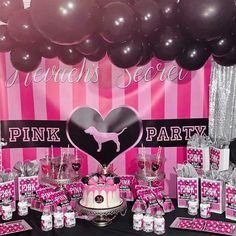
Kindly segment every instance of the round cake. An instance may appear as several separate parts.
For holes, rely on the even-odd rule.
[[[119,185],[120,181],[118,177],[110,174],[102,174],[98,173],[93,175],[85,177],[82,178],[82,182],[84,183],[83,194],[82,198],[80,202],[80,203],[83,207],[97,209],[104,209],[113,208],[121,205],[123,201],[120,196],[120,192]]]

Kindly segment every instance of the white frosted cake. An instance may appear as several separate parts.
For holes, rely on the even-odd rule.
[[[120,194],[119,183],[120,181],[118,177],[110,175],[100,174],[94,174],[94,175],[87,177],[82,178],[82,182],[84,183],[83,194],[82,198],[80,202],[81,205],[87,208],[100,209],[114,208],[122,204],[123,200],[120,198]]]

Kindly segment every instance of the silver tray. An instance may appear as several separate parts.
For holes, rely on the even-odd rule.
[[[223,232],[225,233],[215,232],[209,231],[205,229],[205,225],[203,230],[186,229],[179,228],[178,226],[182,219],[183,220],[190,220],[194,221],[194,218],[177,217],[174,221],[169,227],[174,229],[183,230],[193,231],[197,232],[201,232],[201,233],[203,232],[211,234],[226,235],[236,236],[236,224],[231,222],[227,222],[225,223],[229,223],[233,225],[234,225],[234,229],[232,233]],[[201,219],[207,221],[209,220],[206,219]]]

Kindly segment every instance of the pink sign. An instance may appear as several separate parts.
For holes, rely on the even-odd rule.
[[[166,193],[172,197],[176,197],[176,177],[174,169],[178,163],[183,163],[186,159],[186,142],[194,133],[203,134],[207,129],[209,85],[211,65],[209,61],[201,70],[190,72],[180,69],[175,62],[163,63],[154,59],[144,67],[136,67],[125,70],[118,68],[111,64],[107,57],[96,63],[85,60],[76,66],[66,66],[56,59],[48,60],[42,60],[41,64],[37,70],[28,74],[15,71],[9,60],[9,54],[0,54],[0,120],[11,122],[2,127],[3,139],[10,145],[3,149],[3,167],[7,169],[12,168],[17,161],[24,161],[42,158],[53,141],[54,146],[59,146],[63,141],[59,136],[61,129],[50,124],[57,122],[63,126],[70,116],[75,108],[82,107],[89,107],[99,112],[104,119],[111,111],[120,107],[129,107],[136,111],[143,124],[143,136],[141,141],[145,144],[147,154],[156,154],[159,146],[165,147],[163,153],[166,158],[163,168],[166,175],[164,186]],[[137,155],[142,151],[136,146],[131,149],[118,155],[112,162],[117,174],[124,175],[134,175],[137,169]],[[81,171],[83,175],[96,171],[98,162],[89,154],[79,151],[81,158]],[[60,155],[60,148],[54,148],[54,155]],[[205,125],[201,124],[199,119],[206,119]],[[98,143],[100,150],[106,144]],[[118,146],[116,151],[119,151],[119,142],[115,142]],[[44,124],[37,127],[39,121]],[[121,136],[127,134],[125,129]],[[64,148],[68,145],[65,140]],[[75,151],[70,149],[71,154]],[[117,133],[121,132],[124,126]],[[26,122],[23,125],[22,120]]]

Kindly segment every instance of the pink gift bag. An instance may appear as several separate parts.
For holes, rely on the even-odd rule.
[[[225,213],[226,219],[230,219],[236,221],[236,186],[230,185],[227,184],[226,187],[225,205]]]
[[[205,200],[211,204],[211,212],[221,214],[225,211],[225,185],[223,181],[214,180],[202,179],[201,180],[201,201],[202,203],[204,199]]]
[[[39,183],[38,176],[30,176],[28,177],[20,177],[16,178],[17,186],[17,198],[19,199],[21,195],[24,195],[28,200],[28,202],[31,206],[32,201],[36,196],[36,190],[38,189]]]
[[[210,168],[214,170],[223,171],[224,171],[229,169],[230,159],[230,152],[229,148],[220,149],[215,147],[210,147]]]
[[[209,147],[199,148],[201,147],[187,147],[187,162],[193,165],[193,166],[197,171],[199,170],[208,171],[210,168],[209,151]]]
[[[135,177],[132,175],[123,175],[125,176],[120,176],[120,196],[127,201],[134,201],[135,197],[134,195]]]
[[[178,207],[181,208],[187,208],[188,206],[188,202],[193,196],[198,202],[199,200],[199,179],[197,178],[190,178],[178,177],[177,180],[177,189]]]
[[[16,199],[15,188],[15,183],[13,179],[12,181],[11,181],[0,183],[0,209],[1,207],[4,199],[9,199],[11,202],[12,204],[12,208],[14,212],[16,209],[16,202],[15,204]]]

